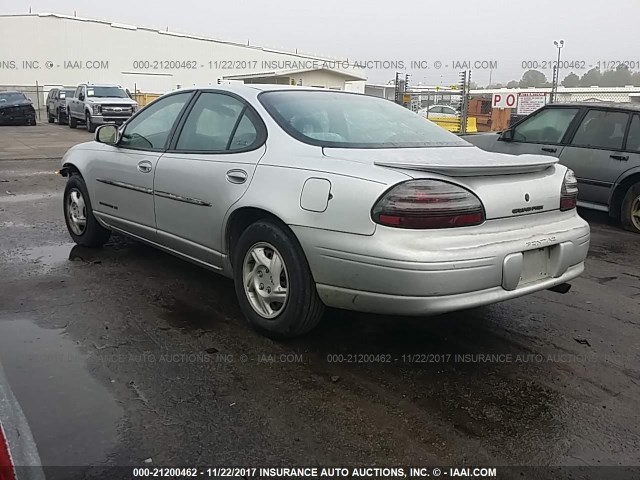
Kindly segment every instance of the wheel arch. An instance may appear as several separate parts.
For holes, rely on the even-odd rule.
[[[261,207],[249,206],[243,206],[234,210],[229,214],[225,223],[223,241],[223,251],[226,252],[229,264],[233,269],[233,262],[234,248],[235,244],[244,230],[252,224],[260,220],[271,220],[287,231],[296,242],[301,246],[299,241],[295,234],[281,218],[276,214]]]
[[[609,203],[610,204],[609,215],[619,220],[620,217],[623,199],[631,186],[637,183],[640,183],[640,168],[633,171],[620,181],[614,190]]]
[[[70,162],[65,162],[59,172],[63,177],[68,177],[72,175],[79,175],[84,181],[84,177],[81,171],[74,163]]]

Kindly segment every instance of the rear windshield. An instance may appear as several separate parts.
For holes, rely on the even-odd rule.
[[[471,146],[467,142],[415,113],[388,100],[364,95],[340,92],[300,90],[301,91],[270,91],[261,93],[259,99],[270,114],[285,131],[295,138],[305,143],[319,146],[349,148],[400,148],[456,146]]]

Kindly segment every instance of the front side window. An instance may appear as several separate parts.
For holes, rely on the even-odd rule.
[[[192,92],[183,92],[159,99],[151,104],[143,110],[128,123],[127,123],[120,142],[119,146],[131,148],[157,150],[164,149],[166,143],[173,127],[180,113],[192,95]]]
[[[632,151],[640,151],[640,115],[634,114],[632,120],[628,136],[627,141],[626,149]]]
[[[602,110],[590,110],[584,118],[574,136],[572,144],[578,146],[608,149],[622,149],[625,131],[629,115],[623,112],[619,112]]]
[[[176,146],[176,150],[204,152],[217,152],[246,149],[254,144],[258,137],[252,113],[246,107],[242,102],[231,96],[217,93],[204,92],[197,100],[187,119],[181,132]]]
[[[579,110],[570,108],[549,108],[541,111],[526,119],[516,127],[515,126],[513,140],[518,142],[556,144],[561,142],[566,132]]]
[[[456,146],[471,146],[468,143],[419,115],[388,100],[359,94],[302,90],[272,91],[261,93],[259,99],[276,122],[290,135],[302,142],[325,147],[358,148],[398,148]]]

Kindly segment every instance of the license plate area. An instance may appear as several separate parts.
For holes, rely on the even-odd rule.
[[[538,249],[522,252],[523,260],[520,280],[517,286],[520,286],[535,282],[549,277],[550,257],[550,248],[547,247]]]

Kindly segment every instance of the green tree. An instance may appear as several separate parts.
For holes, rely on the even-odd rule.
[[[626,65],[621,64],[614,70],[610,70],[603,72],[602,77],[601,86],[606,87],[622,87],[631,83],[632,76],[630,71]]]
[[[580,77],[573,72],[570,72],[564,79],[561,83],[564,87],[570,88],[575,87],[579,87],[580,85]]]
[[[544,73],[537,70],[532,69],[525,72],[524,73],[518,85],[523,88],[532,87],[543,87],[548,86],[548,82],[546,77]]]
[[[519,86],[519,82],[516,80],[511,80],[513,81],[509,81],[506,86],[508,87],[506,88],[518,88]]]
[[[580,79],[580,87],[600,86],[602,79],[602,73],[595,67],[585,73]]]

